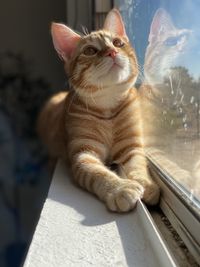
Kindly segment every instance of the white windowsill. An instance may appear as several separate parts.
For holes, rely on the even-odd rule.
[[[127,214],[117,214],[108,212],[103,203],[90,194],[74,186],[70,180],[67,171],[62,162],[58,162],[48,196],[45,203],[24,265],[26,267],[50,267],[93,266],[102,267],[111,266],[115,267],[119,266],[148,267],[146,266],[161,267],[165,267],[176,266],[155,226],[151,217],[142,202],[138,202],[136,210]]]

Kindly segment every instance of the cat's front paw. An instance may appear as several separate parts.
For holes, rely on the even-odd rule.
[[[129,179],[130,179],[133,181],[137,182],[141,185],[143,186],[144,190],[143,197],[142,195],[142,200],[148,205],[155,205],[159,202],[160,194],[160,190],[159,186],[155,183],[149,175],[148,173],[142,173],[134,171],[129,175]]]
[[[147,183],[144,187],[144,193],[142,199],[146,204],[151,205],[156,205],[159,201],[160,194],[160,190],[158,186],[155,182],[151,181],[153,182]]]
[[[143,186],[136,182],[128,181],[129,180],[122,182],[124,183],[117,188],[111,193],[109,193],[106,199],[106,204],[109,210],[116,212],[127,212],[133,209],[136,205],[137,200],[142,198],[144,191],[144,190]]]

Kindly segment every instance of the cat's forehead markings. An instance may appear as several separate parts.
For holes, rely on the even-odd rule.
[[[98,41],[98,39],[93,39],[89,37],[90,38],[85,39],[83,43],[82,44],[81,48],[83,49],[88,46],[90,46],[88,45],[94,46],[99,49],[101,49],[101,45]]]
[[[101,42],[101,43],[106,41],[107,40],[111,40],[112,38],[111,34],[108,33],[104,31],[97,31],[99,32],[95,32],[91,33],[91,38],[94,38]]]
[[[104,31],[100,31],[102,32],[98,32],[98,37],[101,43],[106,44],[108,45],[111,41],[112,43],[113,36],[111,35],[112,34]]]
[[[82,40],[82,48],[83,48],[88,45],[93,45],[100,49],[104,48],[104,47],[109,45],[112,41],[113,37],[109,33],[102,31],[96,31],[98,32],[93,32],[87,36],[84,36]]]

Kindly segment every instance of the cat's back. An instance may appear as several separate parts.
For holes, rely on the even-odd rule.
[[[57,157],[61,156],[63,148],[64,136],[64,127],[65,109],[66,103],[68,99],[70,93],[66,92],[59,92],[51,97],[46,103],[40,113],[37,124],[37,130],[41,138],[45,144],[46,144],[51,156],[56,157]]]

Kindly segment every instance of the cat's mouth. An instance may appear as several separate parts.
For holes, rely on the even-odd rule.
[[[121,65],[120,67],[119,65],[115,63],[111,66],[110,71],[113,70],[121,69]]]
[[[122,65],[115,61],[113,61],[113,63],[109,71],[112,70],[122,69],[124,67]]]
[[[111,74],[112,74],[112,75],[116,73],[118,76],[118,73],[124,69],[124,67],[122,63],[121,63],[116,60],[112,60],[112,61],[107,62],[105,69],[103,73],[100,73],[100,74],[98,78],[102,78]]]

